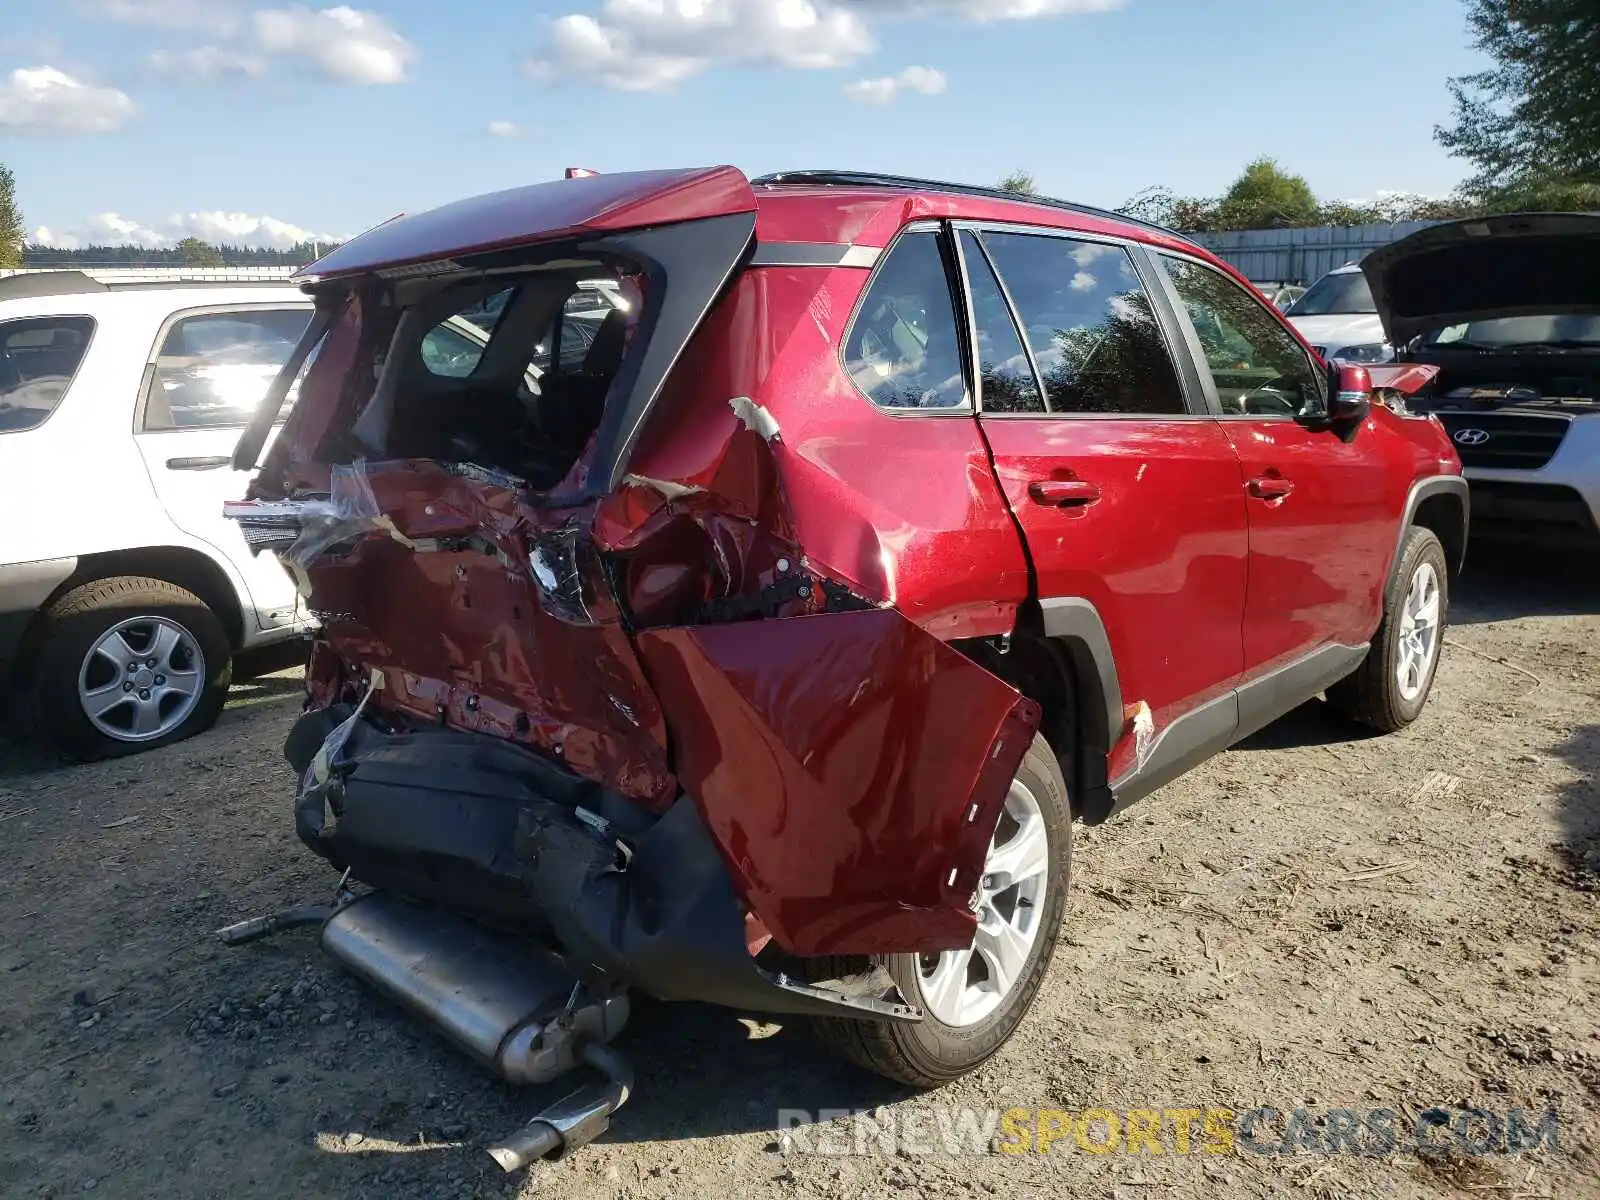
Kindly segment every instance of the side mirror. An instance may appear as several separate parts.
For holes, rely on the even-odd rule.
[[[1329,422],[1336,430],[1352,433],[1365,421],[1370,412],[1373,399],[1373,388],[1369,371],[1363,366],[1336,362],[1330,370],[1333,386],[1329,409]]]

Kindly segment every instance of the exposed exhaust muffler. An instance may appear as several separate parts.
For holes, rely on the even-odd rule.
[[[415,904],[380,890],[323,911],[306,908],[245,922],[219,932],[223,942],[234,945],[325,918],[320,939],[325,950],[351,972],[435,1028],[481,1064],[513,1084],[544,1084],[586,1063],[608,1076],[604,1086],[576,1091],[544,1110],[525,1128],[488,1151],[508,1173],[543,1157],[561,1157],[607,1130],[611,1114],[625,1102],[632,1088],[632,1072],[623,1056],[606,1044],[622,1030],[630,1011],[625,992],[593,997],[572,970],[554,953],[535,944],[500,935],[446,911]]]

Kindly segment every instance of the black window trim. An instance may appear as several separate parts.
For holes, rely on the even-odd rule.
[[[250,423],[249,419],[237,424],[180,427],[176,426],[160,429],[146,429],[147,408],[153,390],[160,351],[172,329],[179,321],[198,316],[224,315],[239,312],[278,311],[305,311],[310,323],[315,307],[309,296],[304,302],[288,299],[276,302],[252,301],[206,305],[173,311],[161,324],[146,359],[133,416],[132,432],[138,436],[198,432],[212,430],[245,429]],[[287,414],[281,413],[275,425],[287,419]]]
[[[1250,288],[1240,288],[1236,280],[1202,258],[1163,247],[1150,252],[1151,258],[1157,260],[1152,265],[1168,304],[1172,309],[1198,374],[1201,391],[1211,415],[1220,420],[1290,422],[1315,425],[1326,420],[1329,403],[1329,391],[1326,373],[1317,360],[1291,331],[1284,331],[1306,359],[1308,368],[1320,391],[1324,412],[1316,416],[1270,413],[1230,413],[1223,410],[1216,391],[1214,376],[1205,355],[1205,350],[1176,286],[1161,259],[1170,258],[1203,268],[1245,293],[1276,322],[1284,324],[1284,317]]]
[[[987,419],[1024,420],[1158,421],[1162,422],[1208,420],[1213,416],[1204,392],[1195,390],[1200,380],[1188,378],[1195,369],[1192,363],[1185,369],[1186,354],[1178,354],[1182,326],[1176,326],[1164,294],[1157,298],[1159,289],[1170,286],[1164,272],[1159,272],[1159,284],[1152,280],[1153,267],[1142,260],[1148,249],[1136,240],[1089,231],[980,219],[957,219],[951,222],[952,240],[960,254],[959,232],[964,229],[974,232],[987,259],[990,253],[981,236],[986,232],[1015,233],[1110,245],[1125,249],[1152,305],[1160,336],[1174,370],[1185,411],[1180,413],[1104,413],[1056,412],[1051,406],[1034,354],[1003,276],[990,257],[989,263],[1004,295],[1020,340],[1034,370],[1035,379],[1046,406],[1045,412],[981,412],[981,401],[978,412]],[[972,383],[975,394],[980,390],[975,339]],[[972,315],[973,306],[963,272],[963,303]],[[975,314],[970,317],[972,333],[975,338]]]
[[[76,382],[91,354],[100,323],[96,317],[87,312],[62,312],[0,318],[0,328],[14,323],[57,320],[87,320],[89,324],[89,334],[77,364],[60,397],[43,420],[31,427],[0,431],[0,437],[25,434],[44,428],[66,405]]]
[[[1018,340],[1028,361],[1037,392],[1044,407],[1042,412],[1020,411],[987,413],[991,417],[1043,417],[1055,415],[1033,349],[1027,339],[1014,299],[983,238],[980,222],[951,222],[951,241],[955,249],[959,265],[963,304],[968,316],[968,334],[971,340],[969,375],[977,413],[983,416],[981,366],[975,301],[972,296],[971,283],[961,233],[970,233],[998,287]]]
[[[957,249],[946,222],[935,219],[920,219],[904,225],[880,252],[852,308],[835,354],[836,361],[851,390],[875,412],[898,419],[914,417],[972,417],[976,414],[974,378],[972,371],[974,346],[967,345],[970,329],[963,317],[968,307],[962,278],[957,273]],[[846,362],[846,351],[856,323],[878,276],[904,237],[932,232],[942,260],[958,343],[963,375],[964,398],[961,404],[935,407],[880,406],[856,384]]]

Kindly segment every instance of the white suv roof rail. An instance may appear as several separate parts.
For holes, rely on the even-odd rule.
[[[24,269],[0,272],[0,300],[94,293],[118,290],[223,287],[298,287],[289,277],[297,267],[230,269],[223,268],[79,269]]]

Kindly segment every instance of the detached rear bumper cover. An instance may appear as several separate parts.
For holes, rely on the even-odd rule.
[[[690,820],[717,854],[720,885],[731,887],[729,914],[738,935],[746,907],[784,950],[800,955],[929,952],[969,945],[976,927],[970,903],[1000,809],[1041,715],[1035,703],[896,613],[886,609],[734,624],[643,631],[640,650],[665,710],[686,792],[659,820],[609,789],[513,744],[485,735],[438,730],[390,736],[359,719],[328,777],[317,782],[308,768],[327,735],[349,710],[341,706],[306,714],[291,735],[286,753],[303,779],[296,812],[299,834],[314,850],[365,880],[514,921],[569,918],[559,934],[566,942],[581,917],[616,931],[630,900],[589,896],[572,872],[599,871],[599,860],[576,843],[559,848],[590,812],[610,831],[601,840],[605,871],[629,877],[647,869],[649,839]],[[658,859],[659,887],[679,899],[695,889],[702,867],[690,855],[673,867]],[[594,956],[624,964],[635,957],[621,939]]]
[[[333,728],[350,713],[343,707],[308,713],[297,722],[285,751],[303,781],[296,802],[297,832],[314,851],[363,880],[555,939],[574,961],[665,1000],[698,1000],[754,1011],[834,1014],[910,1017],[902,1005],[818,991],[761,967],[749,952],[745,913],[719,845],[687,795],[657,816],[516,746],[482,735],[443,731],[390,735],[358,719],[333,769],[319,782],[311,762]],[[815,900],[801,910],[854,913],[872,909],[859,898],[841,908]],[[848,892],[857,898],[868,889],[858,882]]]

